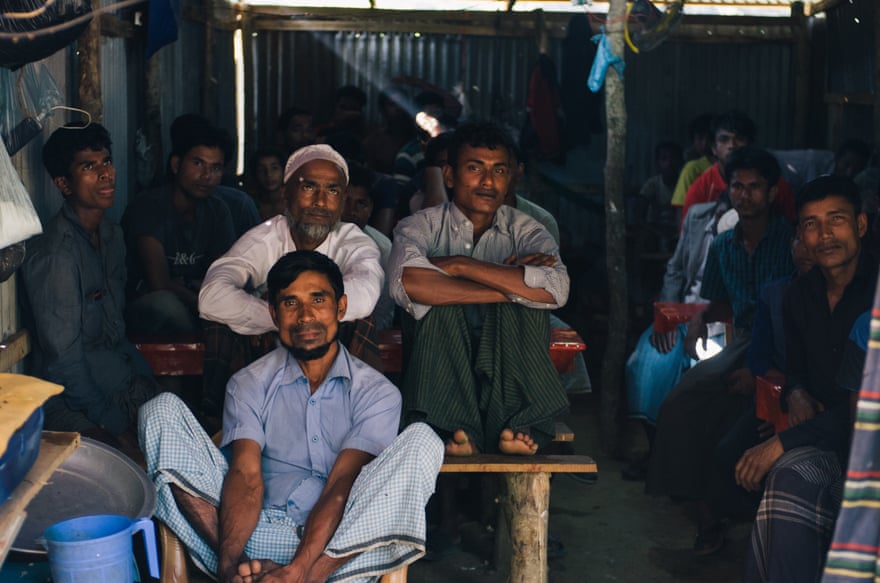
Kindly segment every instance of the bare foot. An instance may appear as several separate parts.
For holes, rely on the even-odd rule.
[[[515,433],[510,429],[505,429],[501,432],[498,446],[500,451],[505,454],[518,455],[534,455],[539,447],[528,434],[520,432]]]
[[[280,567],[280,565],[268,559],[253,559],[239,564],[237,576],[233,579],[233,583],[253,583],[262,579],[262,576]]]
[[[446,454],[453,456],[468,456],[478,454],[479,450],[462,428],[458,429],[453,434],[452,438],[446,442],[445,449]]]

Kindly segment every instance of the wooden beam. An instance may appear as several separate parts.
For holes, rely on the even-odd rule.
[[[30,338],[27,330],[23,329],[15,333],[5,340],[0,343],[0,372],[7,372],[11,370],[13,366],[23,359],[30,351]]]
[[[78,90],[79,106],[90,114],[93,122],[103,123],[103,106],[101,90],[100,63],[100,50],[101,18],[93,18],[87,27],[80,36],[77,44],[79,60],[78,79]],[[94,2],[94,8],[99,8],[100,1]]]
[[[588,456],[578,455],[554,455],[514,456],[498,454],[477,454],[479,455],[457,457],[453,456],[446,457],[440,471],[442,473],[552,473],[556,472],[575,473],[594,473],[598,472],[596,462]]]
[[[808,13],[810,16],[818,14],[822,12],[826,12],[834,8],[843,3],[843,0],[819,0],[818,2],[814,2],[810,4]]]
[[[548,577],[547,547],[549,528],[550,475],[546,473],[530,474],[505,474],[504,480],[505,488],[502,505],[502,517],[510,540],[501,542],[502,549],[510,549],[509,561],[499,560],[498,565],[510,566],[507,580],[511,583],[547,583]]]
[[[806,147],[806,130],[808,126],[810,91],[809,93],[811,68],[810,57],[811,51],[807,19],[804,13],[804,2],[794,2],[791,7],[795,42],[794,110],[793,114],[794,128],[793,143],[796,149]]]

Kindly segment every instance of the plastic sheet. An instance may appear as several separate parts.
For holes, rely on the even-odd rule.
[[[3,0],[0,4],[0,32],[9,33],[15,36],[0,36],[0,66],[15,70],[26,64],[38,61],[63,48],[75,40],[88,25],[90,20],[86,19],[71,26],[57,28],[58,26],[90,13],[92,9],[90,0]],[[46,33],[39,32],[51,27],[57,27]]]
[[[53,109],[62,103],[62,97],[52,76],[44,65],[30,64],[14,72],[0,68],[0,133],[9,155],[13,155],[42,130],[44,119],[51,113]]]
[[[28,194],[4,147],[0,151],[0,249],[16,244],[42,232],[41,224]]]

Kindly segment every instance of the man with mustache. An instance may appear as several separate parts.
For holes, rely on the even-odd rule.
[[[550,310],[566,304],[570,279],[558,256],[558,246],[548,231],[534,219],[503,203],[514,172],[514,144],[505,130],[488,123],[471,123],[457,129],[450,143],[448,161],[443,170],[446,186],[453,190],[453,200],[421,211],[401,221],[396,228],[389,266],[390,294],[409,316],[404,323],[404,343],[410,353],[403,376],[404,424],[425,421],[444,439],[448,455],[470,455],[480,451],[532,456],[542,444],[553,438],[555,417],[567,408],[568,401],[547,351]]]
[[[137,451],[135,428],[138,407],[156,394],[158,389],[148,364],[127,339],[123,315],[125,300],[125,247],[121,229],[104,215],[114,202],[116,187],[116,171],[112,160],[110,135],[101,124],[63,126],[54,132],[43,147],[43,161],[64,201],[59,212],[46,225],[43,235],[29,242],[27,257],[20,271],[23,285],[24,315],[33,338],[33,370],[28,373],[65,386],[64,392],[46,402],[44,428],[57,431],[74,431],[131,451]]]
[[[369,352],[372,323],[364,320],[371,316],[381,291],[384,278],[378,247],[357,225],[341,222],[349,176],[346,160],[328,145],[310,145],[296,150],[287,161],[284,174],[287,209],[285,214],[276,216],[258,225],[243,235],[228,252],[212,264],[205,278],[199,297],[199,309],[202,318],[215,324],[205,326],[206,351],[203,405],[206,415],[217,416],[221,412],[226,383],[232,373],[251,362],[266,350],[252,345],[248,338],[273,332],[277,329],[263,298],[269,270],[282,255],[295,250],[315,250],[328,256],[340,267],[349,299],[340,336],[347,348],[374,367],[379,366],[378,352]]]
[[[131,334],[174,336],[198,333],[200,329],[198,314],[198,296],[202,281],[211,263],[227,251],[235,240],[234,224],[228,207],[216,194],[226,162],[232,155],[232,139],[225,131],[207,124],[187,124],[175,133],[174,150],[169,160],[170,183],[141,194],[129,203],[122,220],[128,248],[129,266],[129,306],[126,317]]]
[[[336,338],[349,304],[340,269],[323,253],[301,250],[284,255],[268,272],[268,311],[282,345],[235,375],[227,386],[221,450],[217,449],[182,402],[170,393],[150,401],[141,409],[139,438],[158,493],[157,514],[184,543],[197,565],[224,583],[254,582],[321,583],[333,575],[336,580],[367,580],[417,560],[425,551],[425,504],[432,493],[443,456],[443,444],[427,426],[416,423],[398,436],[401,400],[398,390],[381,374],[350,354]]]
[[[792,283],[783,300],[783,320],[786,342],[786,380],[781,397],[788,411],[790,428],[746,451],[736,466],[736,483],[750,491],[765,491],[754,527],[746,568],[745,581],[801,582],[818,580],[840,504],[843,472],[846,463],[852,425],[851,413],[858,395],[836,382],[852,327],[861,314],[872,307],[878,264],[862,251],[861,240],[867,230],[867,217],[862,211],[860,192],[853,181],[844,176],[822,176],[806,184],[798,195],[798,233],[805,246],[814,254],[816,267]]]

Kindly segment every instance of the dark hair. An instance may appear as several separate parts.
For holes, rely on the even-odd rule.
[[[201,146],[220,149],[224,156],[224,164],[232,159],[233,141],[228,132],[215,126],[204,117],[198,114],[185,114],[176,118],[172,123],[170,132],[172,145],[172,155],[183,157],[191,150],[196,147]]]
[[[846,140],[840,144],[835,153],[835,160],[837,160],[847,153],[850,152],[862,157],[867,161],[871,155],[871,147],[864,141],[856,138],[852,138]]]
[[[259,161],[264,158],[273,157],[278,159],[283,171],[286,161],[284,154],[276,148],[264,147],[256,150],[250,157],[248,165],[248,172],[251,176],[256,175],[258,168]]]
[[[732,151],[724,165],[724,172],[728,183],[732,179],[734,172],[744,169],[751,169],[757,171],[767,182],[768,188],[776,185],[780,179],[781,171],[778,161],[772,154],[763,149],[751,146],[748,146]]]
[[[712,130],[714,115],[710,113],[705,113],[696,117],[689,122],[687,130],[690,138],[692,139],[696,136],[707,136],[711,138],[714,135]]]
[[[682,148],[678,143],[671,141],[660,141],[655,147],[655,159],[659,156],[662,151],[666,150],[668,151],[679,160],[683,160],[683,152]]]
[[[348,186],[363,187],[369,192],[375,180],[375,177],[372,171],[361,163],[354,160],[346,160],[348,165],[349,173],[349,182]]]
[[[306,116],[313,117],[313,115],[310,111],[295,105],[294,107],[289,108],[280,114],[276,123],[276,129],[282,131],[286,131],[292,119],[297,116]]]
[[[307,271],[314,271],[325,275],[329,281],[338,301],[344,293],[343,277],[339,268],[335,262],[325,255],[319,252],[310,250],[298,250],[286,254],[279,259],[270,270],[267,277],[268,293],[268,302],[274,306],[281,291],[290,285],[303,273]]]
[[[830,196],[841,196],[852,204],[855,216],[862,212],[862,206],[860,190],[854,181],[850,177],[835,175],[822,175],[804,184],[799,191],[795,200],[796,212],[799,217],[803,205],[812,202],[822,200]]]
[[[448,147],[448,156],[449,164],[453,167],[457,167],[459,152],[463,146],[480,147],[493,150],[504,146],[512,160],[515,149],[515,143],[508,132],[493,122],[468,122],[454,131]]]
[[[352,85],[344,85],[337,89],[335,98],[337,102],[343,98],[349,98],[357,102],[362,109],[366,104],[367,100],[367,96],[365,92],[356,86]]]
[[[75,122],[56,129],[43,146],[42,153],[43,164],[53,179],[58,177],[69,176],[70,167],[76,153],[85,150],[99,151],[106,148],[110,153],[112,144],[109,133],[100,123],[92,123]]]
[[[724,130],[729,131],[746,138],[750,143],[755,141],[757,131],[754,121],[741,111],[733,110],[718,115],[712,119],[712,138],[714,138],[720,130]]]
[[[429,105],[434,105],[442,107],[445,105],[445,101],[442,95],[432,91],[422,91],[415,96],[414,101],[416,105],[420,110]]]
[[[445,132],[430,139],[425,147],[424,156],[424,160],[425,164],[435,164],[438,157],[443,150],[448,150],[450,142],[451,142],[454,132]]]

